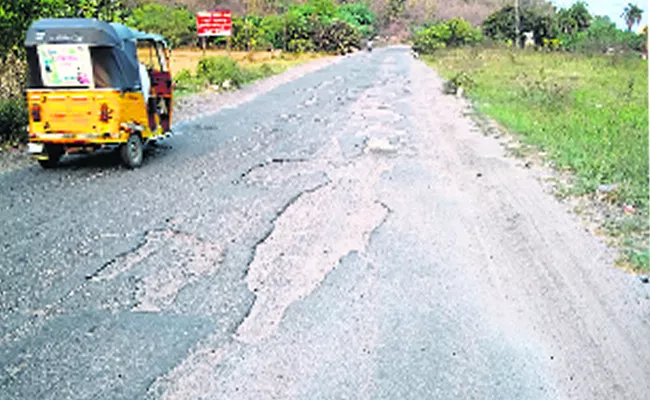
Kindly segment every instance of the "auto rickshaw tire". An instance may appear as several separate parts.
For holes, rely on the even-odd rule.
[[[57,145],[45,145],[45,152],[48,158],[46,159],[39,159],[38,161],[42,168],[47,169],[53,168],[57,166],[61,158],[65,153],[63,146]]]
[[[136,134],[132,134],[126,142],[120,146],[120,154],[122,161],[124,165],[131,169],[140,167],[143,163],[144,153],[143,144],[140,136]]]

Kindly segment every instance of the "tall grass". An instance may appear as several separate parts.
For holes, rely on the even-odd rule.
[[[468,94],[475,100],[478,110],[490,116],[509,129],[522,135],[524,141],[537,146],[548,154],[558,167],[570,169],[576,176],[574,192],[580,194],[596,191],[599,184],[619,184],[615,201],[647,209],[649,193],[648,174],[648,62],[635,57],[613,56],[590,56],[562,53],[545,53],[499,49],[464,48],[439,52],[426,60],[445,77],[450,78],[461,72],[468,74],[474,83]]]

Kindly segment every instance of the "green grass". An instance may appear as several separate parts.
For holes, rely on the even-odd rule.
[[[576,175],[575,190],[579,193],[587,193],[595,190],[599,184],[618,183],[617,201],[643,208],[648,206],[648,90],[647,61],[636,58],[591,57],[562,53],[514,52],[504,49],[488,49],[467,48],[439,52],[426,59],[448,80],[462,72],[468,74],[474,83],[468,91],[479,111],[493,118],[510,130],[522,135],[524,141],[546,151],[558,167],[571,169]]]
[[[622,227],[624,237],[641,236],[634,244],[645,250],[630,252],[629,261],[638,269],[647,268],[649,175],[648,164],[648,63],[639,57],[623,56],[592,56],[564,53],[546,53],[505,49],[463,48],[441,51],[424,59],[445,78],[451,80],[462,78],[471,84],[465,89],[478,111],[489,116],[511,131],[520,135],[522,141],[544,151],[557,168],[573,172],[574,178],[570,191],[573,196],[594,193],[600,184],[618,184],[619,188],[609,197],[615,205],[629,204],[636,206],[641,224]]]

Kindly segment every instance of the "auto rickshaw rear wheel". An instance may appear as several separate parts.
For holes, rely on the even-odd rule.
[[[124,164],[129,168],[136,168],[141,166],[143,161],[143,144],[140,136],[136,134],[132,134],[127,141],[120,148],[120,155]]]
[[[47,169],[53,168],[58,165],[61,158],[65,153],[64,147],[60,145],[46,145],[44,150],[47,155],[48,159],[39,159],[38,161],[42,168]]]

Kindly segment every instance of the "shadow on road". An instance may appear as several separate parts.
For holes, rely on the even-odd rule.
[[[120,158],[119,150],[113,150],[109,151],[100,151],[95,153],[83,154],[73,154],[65,156],[60,163],[53,169],[66,170],[89,169],[106,169],[124,167]],[[168,144],[150,144],[145,147],[145,151],[144,166],[153,160],[163,157],[173,148]]]

